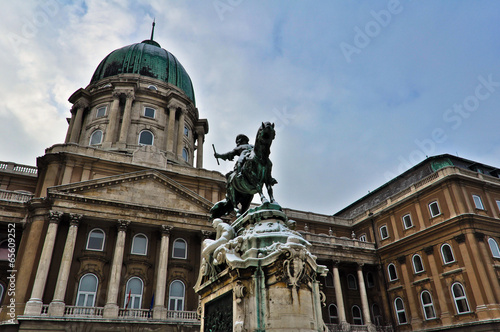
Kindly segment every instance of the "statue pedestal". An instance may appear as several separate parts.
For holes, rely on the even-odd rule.
[[[327,271],[326,267],[316,264],[316,259],[309,251],[310,244],[298,233],[293,230],[294,222],[289,220],[277,204],[265,204],[250,210],[231,224],[235,237],[218,246],[211,254],[208,260],[203,259],[198,280],[195,289],[201,299],[202,321],[202,331],[285,331],[290,332],[327,331],[322,319],[318,275],[326,275]]]

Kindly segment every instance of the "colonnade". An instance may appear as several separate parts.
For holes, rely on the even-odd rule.
[[[335,291],[337,310],[339,324],[341,328],[349,325],[346,318],[345,308],[342,289],[340,279],[338,264],[338,262],[333,262],[333,275]],[[366,288],[364,280],[363,271],[363,264],[358,264],[357,267],[358,285],[360,293],[362,310],[364,325],[368,326],[368,331],[376,330],[373,324],[372,325],[371,319]]]
[[[59,223],[63,215],[63,212],[51,211],[48,217],[49,224],[45,238],[35,279],[32,290],[30,299],[26,304],[24,314],[28,316],[41,316],[43,304],[42,299],[47,282],[49,269],[52,257]],[[70,214],[70,226],[67,234],[53,298],[48,309],[48,316],[60,317],[64,316],[66,304],[64,303],[78,230],[79,224],[83,216],[76,214]],[[117,235],[112,262],[108,278],[109,282],[107,286],[106,302],[103,312],[103,318],[118,318],[119,310],[118,299],[126,236],[126,231],[131,221],[118,220]],[[155,300],[153,311],[153,319],[166,319],[165,301],[170,232],[173,226],[161,225],[161,235],[160,252],[156,271]]]

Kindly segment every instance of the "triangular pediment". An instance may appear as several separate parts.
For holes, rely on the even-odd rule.
[[[161,173],[155,170],[147,170],[138,172],[124,174],[70,184],[52,187],[48,189],[49,194],[64,195],[86,199],[90,199],[107,202],[121,203],[125,205],[132,205],[165,209],[169,209],[195,213],[207,213],[213,204],[208,200]]]

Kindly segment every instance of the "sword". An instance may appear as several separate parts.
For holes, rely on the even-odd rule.
[[[216,152],[216,150],[214,144],[212,144],[213,149],[214,151],[214,155]],[[220,165],[218,158],[216,157],[217,164]]]

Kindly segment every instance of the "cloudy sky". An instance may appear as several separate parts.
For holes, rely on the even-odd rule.
[[[193,81],[200,117],[209,119],[210,131],[206,139],[206,152],[214,143],[219,151],[231,150],[238,132],[253,138],[261,121],[273,121],[278,129],[271,156],[278,184],[275,188],[276,199],[285,207],[328,214],[334,213],[430,155],[447,153],[500,167],[500,1],[314,1],[211,0],[207,1],[126,0],[102,1],[25,0],[2,2],[0,13],[0,136],[0,160],[35,165],[37,156],[43,155],[45,148],[64,141],[70,105],[67,99],[76,89],[87,86],[98,63],[113,50],[149,38],[152,20],[156,18],[155,40],[179,59]],[[218,167],[212,155],[206,154],[204,167],[226,173],[233,164],[225,161]]]

